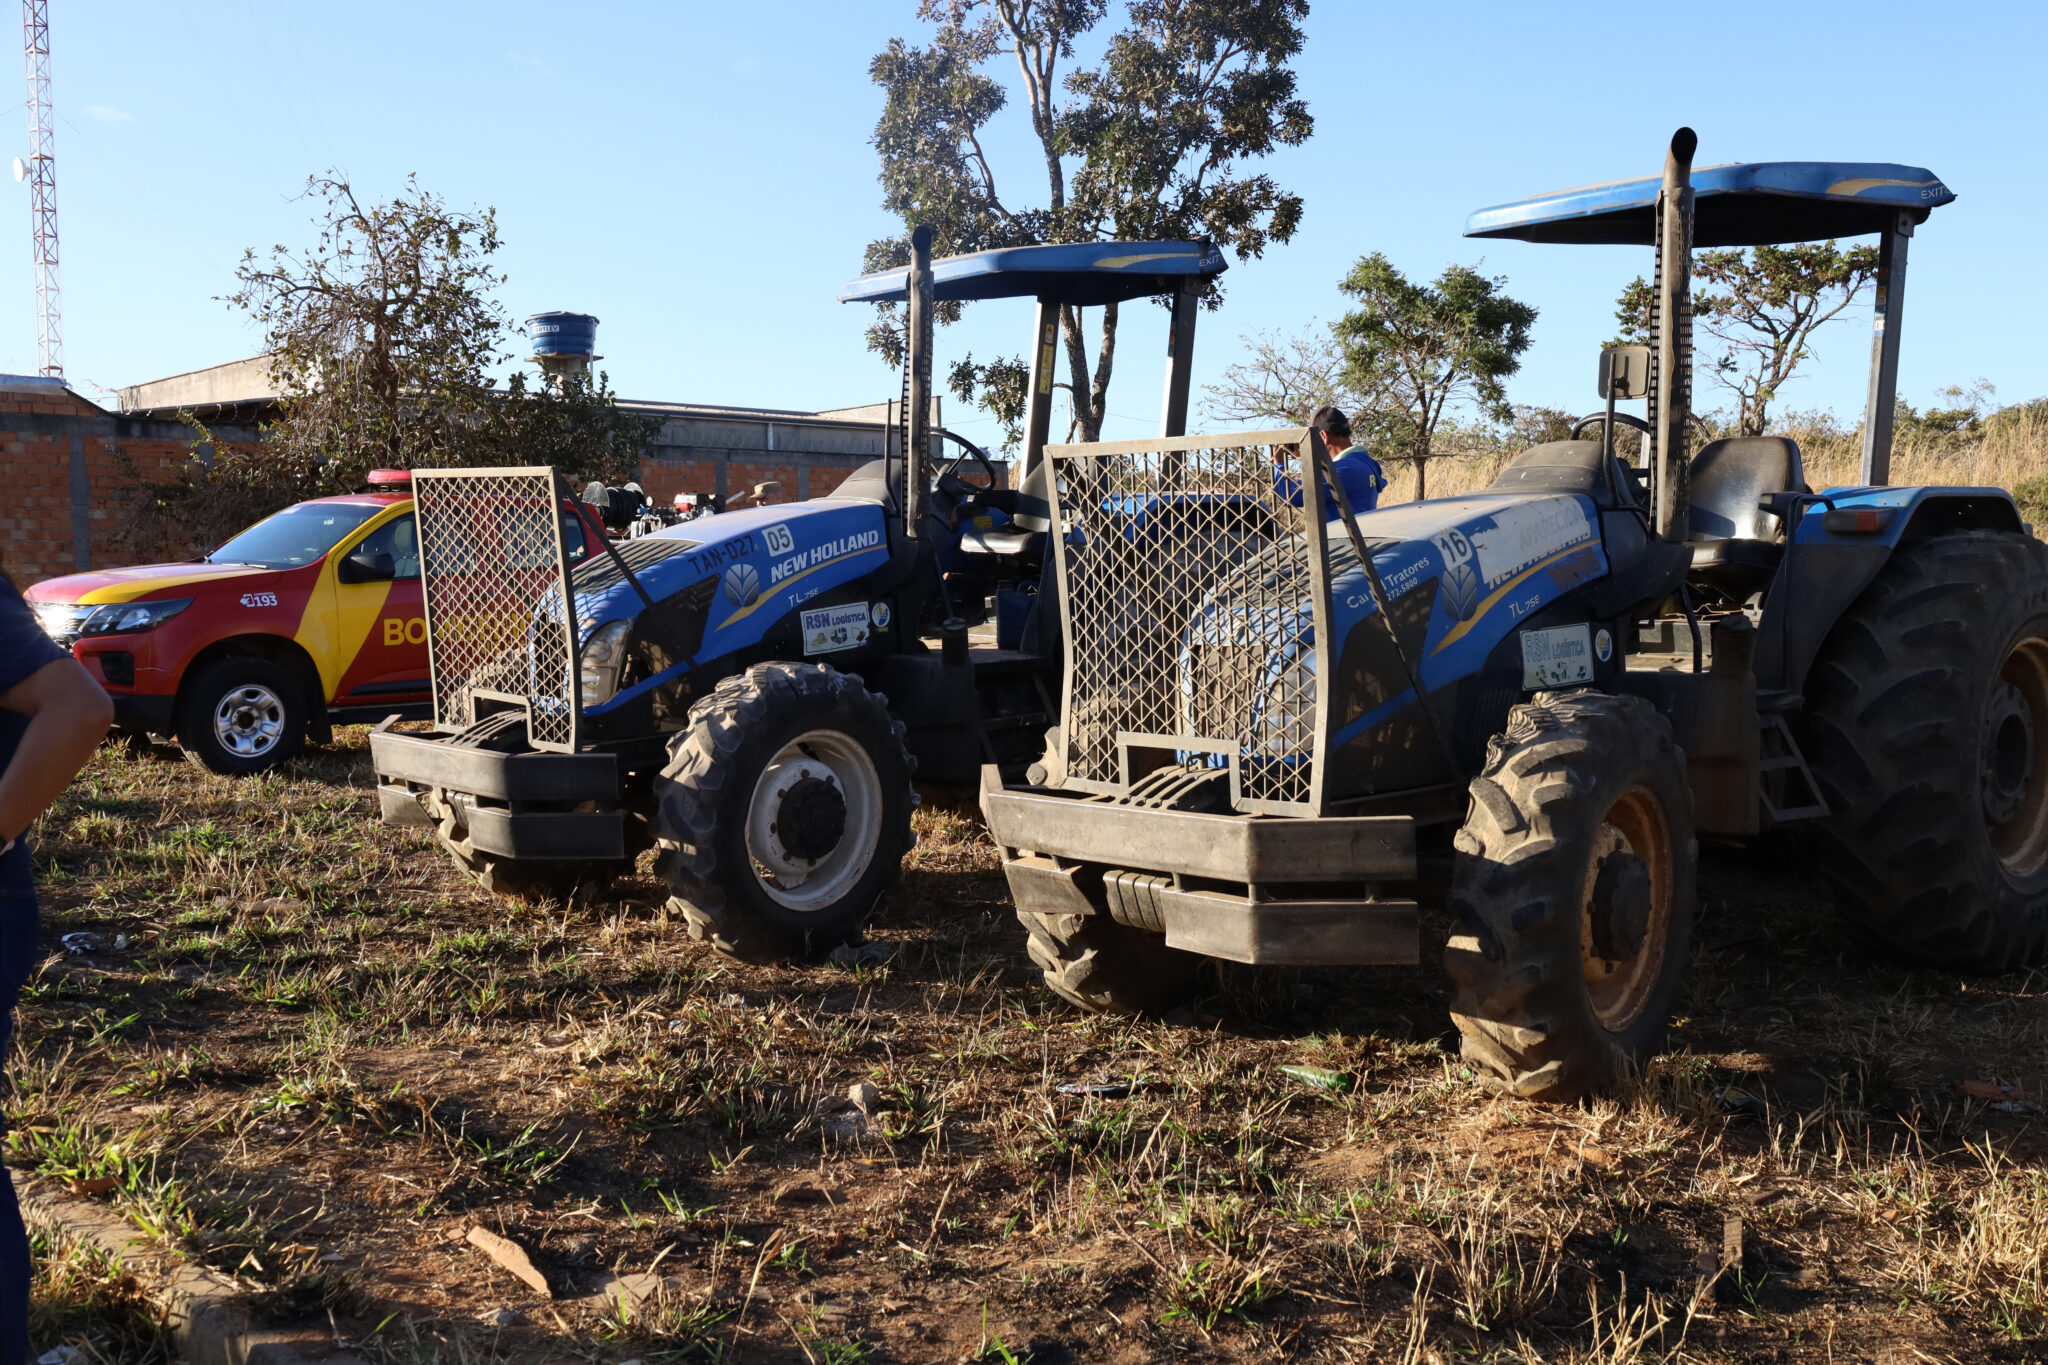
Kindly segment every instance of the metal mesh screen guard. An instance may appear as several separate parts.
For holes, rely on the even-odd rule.
[[[579,706],[575,623],[568,596],[562,518],[574,514],[564,509],[552,468],[541,468],[416,471],[413,479],[436,721],[442,729],[461,730],[477,721],[479,700],[522,704],[528,713],[528,740],[535,748],[574,752]]]
[[[1234,806],[1246,812],[1312,813],[1320,808],[1317,625],[1326,619],[1324,522],[1300,507],[1304,486],[1312,509],[1323,502],[1307,442],[1320,439],[1303,428],[1047,448],[1059,502],[1058,570],[1066,639],[1063,786],[1115,794],[1162,766],[1229,768]]]

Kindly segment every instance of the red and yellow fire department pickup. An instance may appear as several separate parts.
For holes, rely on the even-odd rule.
[[[188,756],[217,773],[250,774],[276,766],[296,754],[308,738],[324,743],[333,724],[379,720],[395,712],[423,716],[431,694],[410,476],[404,471],[373,471],[367,492],[299,502],[254,525],[196,561],[96,571],[46,580],[24,593],[49,636],[69,648],[114,699],[117,729],[177,739]],[[563,534],[572,564],[602,547],[604,530],[590,510],[578,501],[563,508]]]

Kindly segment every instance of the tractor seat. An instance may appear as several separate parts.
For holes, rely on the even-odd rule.
[[[1023,553],[1028,547],[1032,539],[1043,533],[1007,526],[990,530],[968,529],[960,538],[959,549],[966,553],[1001,555],[1015,555]]]
[[[1704,446],[1691,460],[1689,483],[1692,578],[1738,601],[1766,586],[1783,555],[1784,528],[1779,518],[1759,507],[1760,499],[1778,492],[1807,491],[1798,444],[1784,436],[1718,439]]]

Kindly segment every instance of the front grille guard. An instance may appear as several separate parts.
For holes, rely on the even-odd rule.
[[[1322,813],[1328,669],[1329,573],[1323,506],[1326,481],[1310,472],[1328,464],[1316,432],[1294,428],[1216,435],[1047,447],[1059,513],[1056,560],[1066,646],[1059,786],[1125,798],[1161,767],[1227,770],[1231,803],[1240,812],[1297,815]]]
[[[526,712],[528,741],[535,749],[575,753],[579,742],[580,690],[578,625],[571,595],[563,520],[571,515],[564,490],[552,467],[416,470],[413,479],[435,722],[444,731],[463,731],[491,712],[517,708]]]

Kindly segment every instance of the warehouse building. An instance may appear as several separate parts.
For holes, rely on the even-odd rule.
[[[181,414],[192,412],[224,443],[255,442],[260,424],[275,414],[278,397],[266,357],[256,357],[121,388],[111,412],[50,378],[0,375],[0,563],[21,587],[44,578],[133,561],[121,538],[129,500],[146,495],[145,483],[170,480],[189,460],[211,458]],[[640,481],[651,497],[664,504],[683,491],[727,495],[766,481],[780,482],[785,499],[826,495],[856,467],[883,455],[889,413],[885,403],[816,412],[622,399],[619,407],[660,423],[641,465]]]

